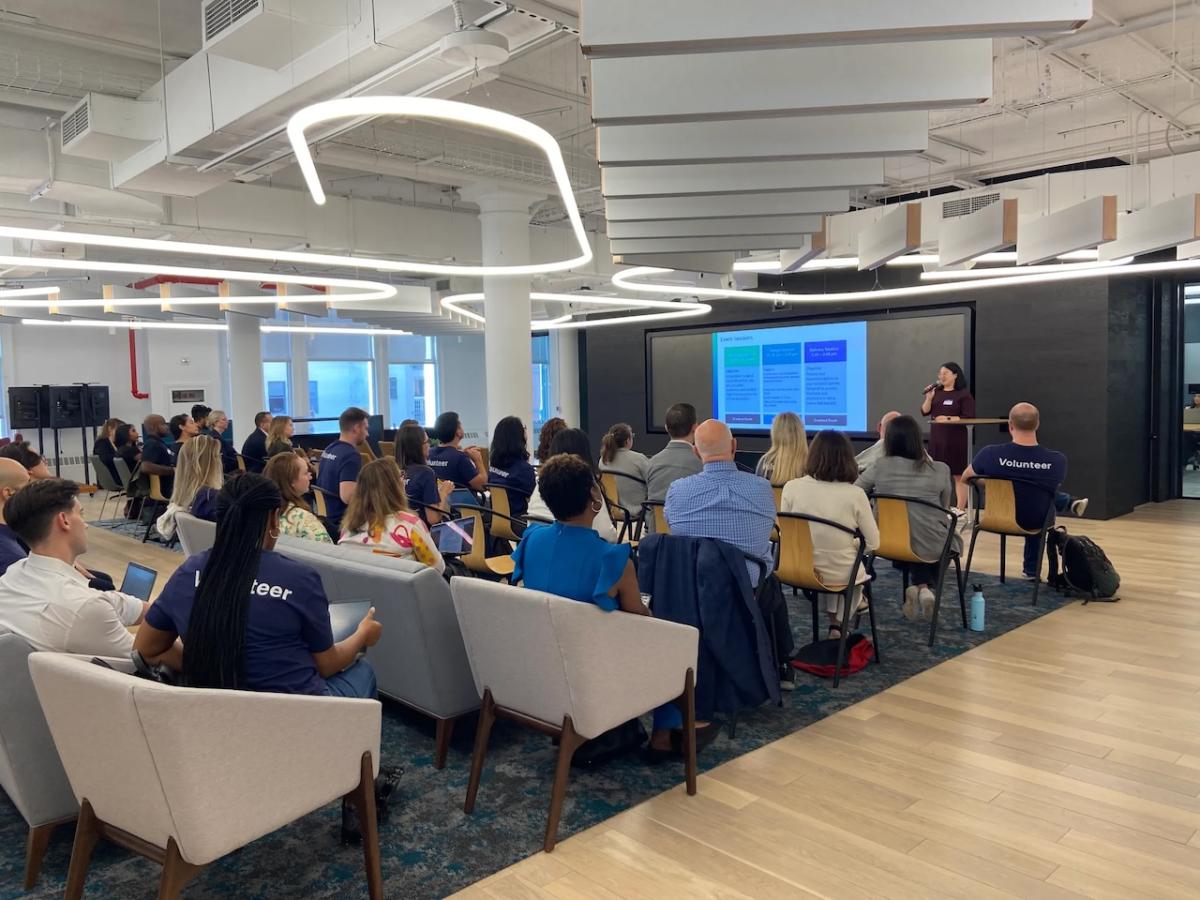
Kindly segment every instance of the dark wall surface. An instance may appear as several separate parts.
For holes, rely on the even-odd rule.
[[[1149,363],[1150,329],[1148,311],[1153,282],[1146,278],[1125,277],[1037,284],[1024,287],[980,289],[971,285],[918,303],[907,299],[903,305],[873,304],[789,303],[785,310],[774,310],[770,303],[748,300],[717,300],[704,325],[749,321],[772,324],[800,317],[965,304],[974,305],[974,360],[968,371],[979,417],[1004,417],[1015,402],[1028,401],[1038,406],[1042,415],[1041,443],[1068,454],[1069,468],[1065,489],[1074,495],[1091,497],[1089,516],[1105,518],[1123,514],[1147,500]],[[650,455],[667,443],[665,434],[652,433],[662,422],[646,422],[645,327],[629,326],[586,330],[582,379],[584,427],[595,446],[612,423],[629,422],[636,433],[635,448]],[[760,278],[759,289],[795,292],[867,290],[876,284],[875,273],[833,272],[820,276]],[[880,271],[878,280],[883,288],[918,283],[918,272],[892,267]],[[997,427],[979,426],[975,440],[976,447],[1006,439]],[[741,449],[765,451],[769,439],[749,437],[738,440]],[[932,369],[944,360],[929,360]],[[923,383],[911,387],[919,395]]]

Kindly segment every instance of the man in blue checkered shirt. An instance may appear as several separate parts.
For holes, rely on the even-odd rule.
[[[758,585],[760,570],[750,559],[762,560],[768,573],[774,568],[770,538],[776,515],[773,490],[767,480],[751,473],[739,471],[734,461],[736,442],[725,423],[711,419],[702,423],[695,431],[695,451],[703,463],[703,470],[698,474],[678,479],[671,484],[667,493],[664,512],[672,533],[680,536],[714,538],[736,546],[746,555],[752,585]]]

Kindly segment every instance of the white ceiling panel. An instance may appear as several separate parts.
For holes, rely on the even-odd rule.
[[[602,170],[601,189],[604,197],[664,197],[684,195],[731,194],[765,190],[796,191],[826,188],[843,188],[884,183],[883,162],[878,159],[853,159],[849,160],[818,160],[751,162],[746,163],[616,167]]]
[[[735,161],[870,157],[920,152],[928,147],[928,114],[923,111],[897,111],[859,114],[792,117],[755,120],[711,121],[662,124],[605,126],[597,129],[597,157],[601,166],[667,164]]]
[[[642,220],[715,218],[845,212],[849,207],[849,192],[845,190],[814,190],[809,191],[778,193],[773,192],[743,193],[734,195],[631,199],[612,198],[606,201],[606,216],[609,222]]]
[[[992,94],[992,40],[980,39],[916,43],[899,43],[750,51],[592,60],[593,120],[597,125],[697,121],[822,113],[960,107],[981,103]]]
[[[767,234],[761,235],[655,238],[610,239],[610,252],[614,255],[653,253],[703,252],[722,250],[746,251],[763,250],[776,250],[783,246],[790,247],[799,245],[807,238],[807,234]]]
[[[820,215],[787,215],[783,216],[768,216],[681,220],[657,220],[608,222],[607,232],[610,239],[698,236],[726,236],[746,234],[790,234],[816,232],[821,230],[824,217]]]
[[[647,15],[647,0],[589,0],[583,9],[581,43],[589,56],[630,56],[717,49],[785,47],[907,39],[911,40],[1057,33],[1077,28],[1092,16],[1092,0],[920,0],[911,3],[894,0],[758,0],[748,3],[713,3],[698,11],[695,0],[653,0],[654,15]]]

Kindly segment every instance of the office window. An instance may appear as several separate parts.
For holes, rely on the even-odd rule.
[[[553,403],[551,385],[549,335],[540,335],[532,338],[532,404],[534,421],[531,430],[535,433],[553,414]]]
[[[337,417],[346,407],[357,406],[371,412],[375,409],[371,362],[363,360],[317,360],[309,359],[308,365],[310,409],[312,417]]]
[[[289,363],[284,361],[264,361],[263,366],[264,390],[267,401],[267,407],[273,415],[289,414],[291,409],[291,402],[289,384]]]
[[[411,418],[427,426],[432,425],[438,413],[435,339],[418,335],[389,337],[387,342],[389,407],[391,423],[397,425],[403,420]]]

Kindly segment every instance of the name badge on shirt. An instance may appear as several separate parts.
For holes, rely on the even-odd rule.
[[[943,401],[943,405],[945,406],[949,406],[954,404],[954,400],[948,399]]]

